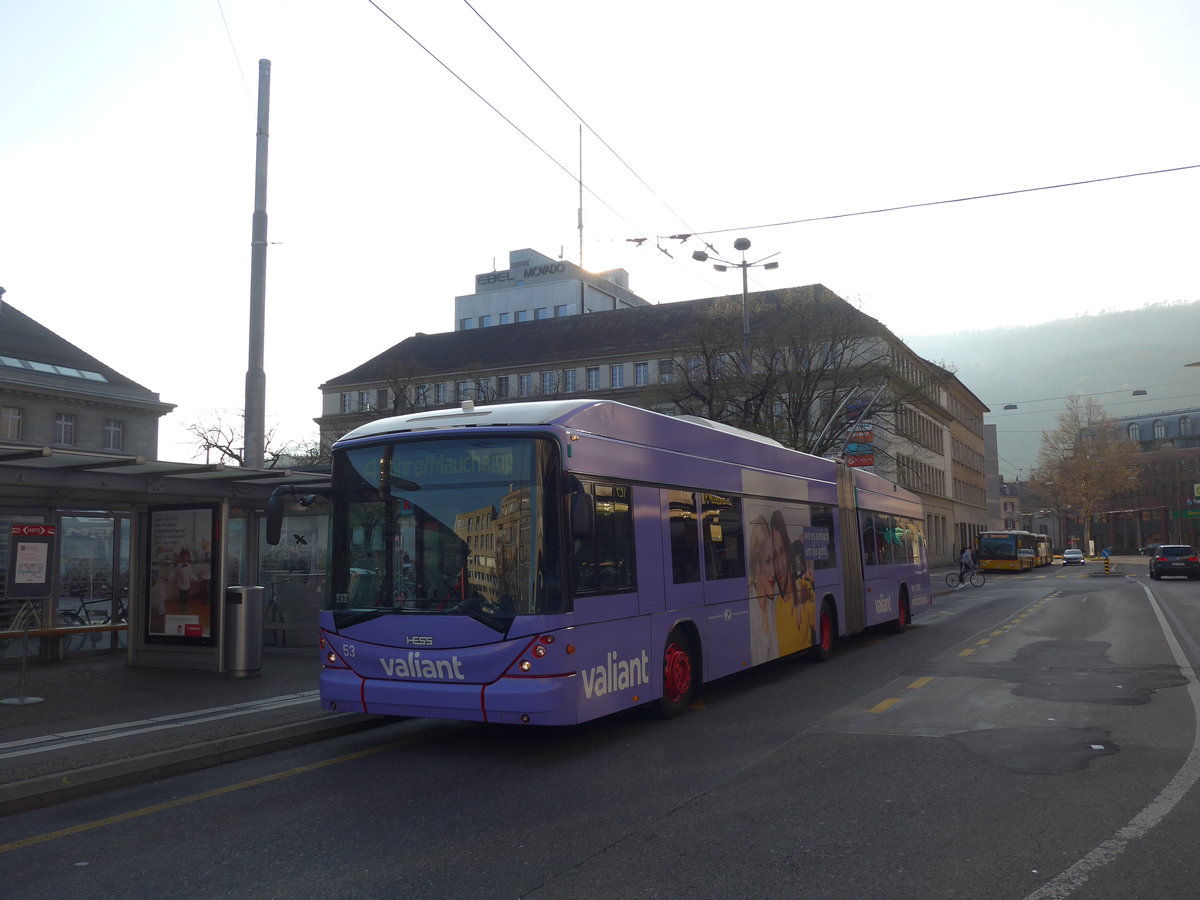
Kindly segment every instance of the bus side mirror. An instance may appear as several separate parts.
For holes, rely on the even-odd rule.
[[[273,490],[268,500],[266,514],[266,542],[272,546],[279,545],[286,501],[288,497],[299,496],[299,504],[307,509],[319,496],[328,497],[332,490],[326,486],[314,487],[306,486],[302,488],[292,485],[280,485]]]
[[[274,489],[268,500],[266,516],[266,540],[269,545],[276,546],[280,541],[285,501],[285,497],[291,495],[292,486],[281,486]]]
[[[574,539],[592,538],[594,531],[594,501],[592,495],[585,491],[580,481],[572,475],[570,479],[569,488],[572,494],[570,512],[571,518],[571,534]]]

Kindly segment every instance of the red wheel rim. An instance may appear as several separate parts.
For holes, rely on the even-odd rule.
[[[828,650],[832,644],[832,619],[828,612],[822,611],[820,626],[820,642],[822,650]]]
[[[671,642],[666,649],[664,657],[664,696],[670,702],[677,702],[684,697],[690,687],[692,679],[692,670],[690,657],[681,645],[675,642]]]

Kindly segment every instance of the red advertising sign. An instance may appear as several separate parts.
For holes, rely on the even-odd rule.
[[[873,432],[868,430],[859,430],[851,433],[847,440],[852,443],[873,443]]]
[[[854,467],[858,467],[873,466],[875,463],[874,454],[856,454],[847,456],[846,461],[849,466]]]

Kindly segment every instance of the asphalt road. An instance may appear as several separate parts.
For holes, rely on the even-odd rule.
[[[570,729],[539,730],[409,719],[366,732],[0,820],[0,873],[26,897],[116,897],[593,898],[597,897],[1164,898],[1196,896],[1195,836],[1200,830],[1197,688],[1189,670],[1200,658],[1200,583],[1096,576],[1053,569],[1027,576],[990,577],[985,588],[958,590],[902,635],[868,634],[846,641],[833,661],[786,660],[710,685],[699,708],[666,723],[636,712]]]

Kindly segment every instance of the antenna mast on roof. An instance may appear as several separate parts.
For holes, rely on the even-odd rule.
[[[582,156],[582,124],[579,127],[579,176],[578,183],[579,195],[578,218],[579,242],[579,266],[582,270],[584,264],[583,255],[583,193],[582,170],[583,161]]]

